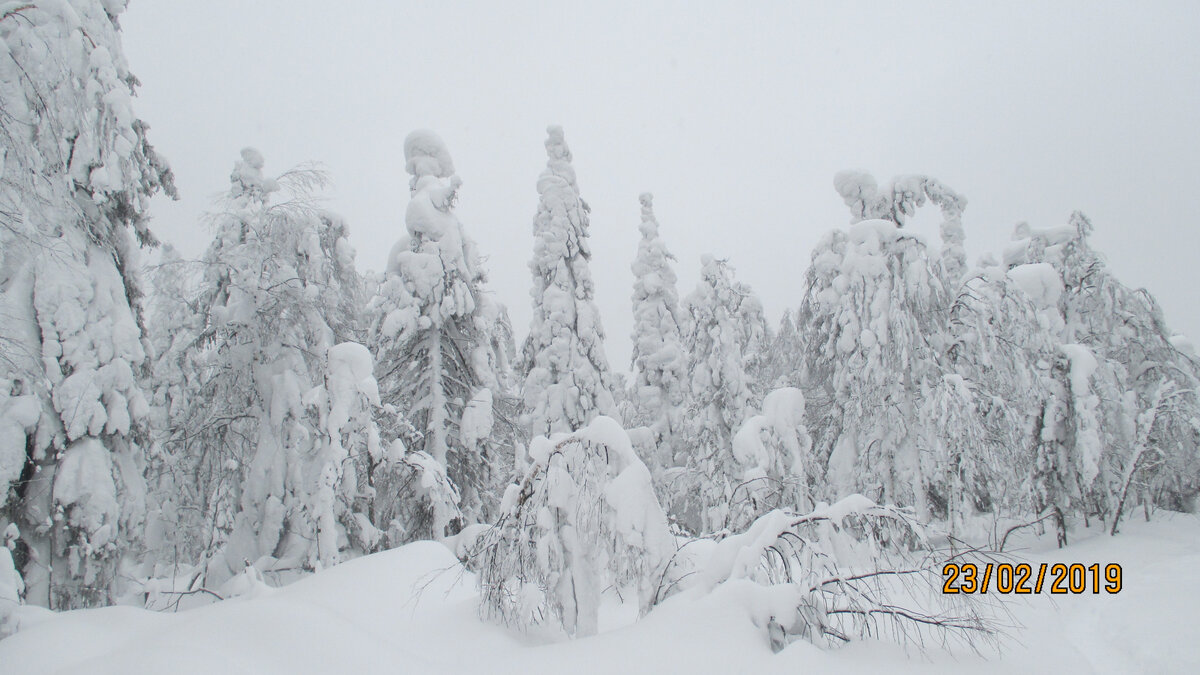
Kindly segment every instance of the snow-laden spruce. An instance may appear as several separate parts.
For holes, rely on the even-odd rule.
[[[735,281],[732,270],[725,262],[707,255],[702,258],[701,278],[696,289],[685,299],[686,329],[683,339],[688,359],[688,394],[681,456],[674,467],[664,473],[663,481],[672,516],[680,525],[693,532],[716,532],[731,526],[731,502],[746,498],[745,492],[736,495],[739,471],[732,450],[732,437],[757,406],[751,367],[765,339],[761,304],[747,286]]]
[[[511,466],[515,436],[507,343],[512,340],[506,312],[485,290],[486,277],[473,241],[468,238],[453,209],[461,183],[444,142],[433,131],[413,131],[404,142],[412,196],[405,214],[407,233],[392,249],[387,269],[365,310],[369,320],[369,342],[378,359],[377,368],[383,403],[396,410],[383,421],[385,431],[426,454],[443,467],[461,494],[462,510],[469,520],[490,519]],[[431,526],[435,539],[455,533],[464,523],[434,522]],[[414,530],[407,538],[424,538],[430,534]]]
[[[766,390],[787,387],[799,387],[802,381],[801,374],[803,366],[803,333],[796,323],[796,312],[790,308],[784,311],[778,327],[764,352],[766,356],[762,361],[762,366],[759,371],[760,386]]]
[[[671,263],[675,260],[659,234],[659,227],[653,211],[652,194],[646,193],[640,196],[642,219],[639,229],[642,235],[632,269],[635,279],[632,297],[634,320],[632,362],[633,380],[631,394],[636,424],[647,426],[649,434],[646,444],[648,452],[642,455],[654,472],[676,465],[675,448],[682,434],[687,390],[687,357],[682,343],[681,326],[683,319],[677,291],[677,278]]]
[[[538,179],[539,207],[533,223],[534,251],[530,266],[534,283],[531,291],[533,315],[528,336],[523,346],[521,370],[525,377],[522,393],[525,426],[531,437],[578,430],[599,415],[615,416],[614,381],[604,349],[604,334],[598,310],[594,302],[594,287],[590,271],[589,208],[580,196],[571,155],[560,127],[550,126],[545,144],[548,156],[547,166]]]
[[[0,9],[0,136],[0,317],[0,474],[0,531],[16,533],[8,541],[25,584],[24,601],[56,609],[111,604],[124,561],[139,550],[145,515],[144,455],[147,442],[148,404],[145,385],[148,346],[143,337],[136,244],[154,244],[146,213],[149,197],[160,190],[174,195],[171,172],[146,140],[146,127],[130,107],[137,79],[129,72],[121,47],[118,19],[124,3],[74,0],[54,3],[6,3]]]

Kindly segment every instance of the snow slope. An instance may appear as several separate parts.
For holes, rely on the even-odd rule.
[[[934,653],[925,656],[883,643],[859,642],[831,652],[797,641],[778,654],[771,653],[765,632],[752,624],[740,599],[745,587],[726,584],[708,597],[675,596],[632,625],[627,607],[608,607],[598,637],[569,641],[553,635],[524,635],[481,622],[476,615],[474,580],[440,543],[421,542],[340,565],[282,589],[255,588],[240,598],[170,615],[121,606],[51,615],[0,642],[0,671],[7,673],[223,673],[420,672],[424,673],[705,672],[1106,672],[1200,672],[1200,647],[1193,615],[1200,602],[1200,518],[1166,513],[1147,524],[1138,514],[1116,538],[1097,530],[1073,532],[1073,545],[1061,551],[1053,548],[1053,539],[1026,534],[1014,544],[1032,562],[1119,562],[1125,571],[1121,593],[1005,600],[1016,627],[1002,656]]]

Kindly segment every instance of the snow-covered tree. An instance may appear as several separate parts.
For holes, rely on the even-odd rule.
[[[548,155],[547,167],[538,179],[539,207],[533,223],[534,251],[530,266],[533,278],[532,296],[533,318],[522,352],[524,420],[530,437],[577,430],[599,415],[616,415],[612,377],[604,347],[604,333],[594,299],[594,287],[589,267],[590,259],[588,205],[581,199],[570,152],[560,126],[550,126],[545,144]]]
[[[185,259],[168,243],[161,247],[158,262],[147,269],[150,291],[148,298],[148,335],[153,351],[150,382],[150,425],[152,437],[147,464],[148,511],[145,541],[147,558],[176,562],[180,559],[195,561],[197,549],[177,535],[184,532],[191,536],[202,531],[203,514],[180,505],[204,502],[193,493],[199,487],[190,471],[191,463],[181,460],[171,439],[174,433],[187,427],[192,403],[201,396],[201,382],[193,376],[200,364],[194,342],[204,328],[204,317],[198,308],[198,284],[204,273],[199,261]]]
[[[231,190],[214,219],[216,237],[203,259],[204,274],[196,303],[202,327],[184,355],[191,366],[188,409],[174,417],[163,451],[177,468],[191,477],[192,488],[179,495],[180,507],[195,515],[182,521],[176,535],[209,583],[217,583],[239,571],[247,560],[260,570],[311,569],[325,556],[316,548],[320,523],[313,505],[324,485],[313,464],[320,461],[321,429],[303,397],[325,381],[328,349],[355,336],[360,285],[345,225],[338,217],[313,207],[309,194],[321,177],[310,171],[291,171],[276,179],[264,176],[262,155],[246,148],[231,174]]]
[[[749,515],[744,524],[773,509],[782,508],[804,513],[815,506],[816,487],[823,478],[822,468],[812,453],[812,441],[805,424],[805,402],[802,392],[795,388],[782,388],[771,392],[763,400],[762,413],[748,418],[734,436],[732,442],[733,454],[741,469],[732,501],[736,511]]]
[[[486,278],[476,248],[452,210],[461,183],[444,142],[431,131],[411,132],[404,145],[412,197],[406,212],[407,234],[393,249],[385,276],[369,303],[370,341],[377,357],[382,401],[406,417],[403,426],[387,420],[383,427],[443,466],[461,494],[463,512],[471,519],[489,519],[499,499],[498,489],[508,477],[515,436],[511,419],[513,407],[509,374],[511,331],[505,310],[485,290]],[[453,534],[434,528],[435,537]]]
[[[1096,515],[1115,522],[1128,504],[1129,486],[1136,479],[1138,491],[1135,501],[1178,505],[1200,486],[1200,474],[1196,471],[1200,441],[1200,403],[1196,394],[1200,379],[1198,365],[1175,347],[1158,305],[1146,290],[1134,290],[1119,282],[1090,245],[1091,221],[1076,211],[1067,225],[1042,233],[1029,230],[1024,254],[1042,257],[1060,269],[1065,289],[1063,347],[1071,368],[1070,392],[1076,426],[1083,516]]]
[[[660,574],[677,548],[665,515],[656,498],[649,471],[633,450],[627,435],[616,421],[602,415],[574,434],[535,438],[529,449],[531,464],[519,484],[510,485],[499,522],[480,539],[474,554],[480,567],[478,579],[483,598],[481,609],[485,615],[522,628],[554,619],[568,635],[582,637],[597,633],[601,594],[609,587],[632,593],[644,613],[653,604]]]
[[[988,408],[1002,411],[1009,423],[989,427],[997,434],[1026,427],[1016,422],[1024,415],[1032,422],[1034,447],[1027,460],[1032,466],[1027,472],[1012,464],[996,469],[1017,477],[1032,476],[1026,508],[1043,519],[1052,519],[1060,544],[1066,544],[1070,518],[1107,520],[1114,532],[1123,511],[1132,503],[1186,505],[1197,486],[1197,441],[1196,364],[1175,347],[1156,304],[1147,292],[1131,290],[1116,280],[1087,240],[1093,225],[1077,212],[1068,225],[1039,229],[1021,223],[1004,255],[1007,287],[968,280],[956,309],[982,300],[993,303],[963,336],[979,335],[981,345],[996,344],[1005,356],[986,364],[982,347],[963,345],[952,361],[953,368],[973,370],[967,378],[997,390]],[[1027,297],[1037,311],[1032,316],[1011,299]],[[1025,491],[1008,491],[1005,498],[1025,499]],[[1008,322],[995,321],[1002,313]]]
[[[1050,265],[1042,264],[1017,267],[1007,272],[996,265],[977,270],[962,284],[949,313],[948,335],[942,376],[927,384],[922,410],[923,464],[930,494],[931,516],[946,520],[952,533],[960,536],[972,514],[989,514],[996,518],[1021,518],[1035,510],[1032,475],[1035,457],[1035,421],[1050,393],[1050,366],[1057,358],[1057,336],[1063,323],[1058,303],[1063,291],[1061,279]]]
[[[682,341],[689,356],[685,438],[675,452],[684,454],[675,461],[680,468],[665,475],[672,514],[680,524],[696,532],[716,532],[729,526],[730,506],[739,473],[732,450],[732,437],[757,405],[748,355],[762,339],[761,305],[743,284],[736,282],[727,263],[707,255],[702,258],[701,279],[697,287],[685,300],[686,332]]]
[[[814,407],[814,432],[817,454],[828,461],[826,481],[833,497],[857,492],[896,504],[916,506],[921,517],[927,517],[925,480],[921,473],[918,404],[923,383],[942,374],[937,363],[943,347],[947,296],[925,245],[887,220],[865,220],[827,235],[815,249],[797,322],[806,328],[804,388],[809,404]]]
[[[803,335],[796,323],[795,312],[791,309],[787,309],[781,318],[780,323],[766,351],[767,358],[763,359],[763,369],[758,378],[762,386],[767,389],[787,387],[798,387],[802,380],[801,371],[803,367]]]
[[[314,525],[315,545],[309,552],[308,567],[319,569],[337,564],[341,559],[342,539],[360,553],[375,550],[383,534],[370,520],[371,493],[373,486],[370,479],[380,463],[387,458],[372,411],[380,405],[378,386],[373,374],[373,361],[367,347],[353,342],[345,342],[327,349],[323,383],[305,394],[304,402],[317,411],[317,434],[313,455],[305,464],[306,480],[312,487],[303,506]]]
[[[121,561],[139,549],[145,512],[144,455],[148,439],[145,382],[148,346],[143,336],[136,246],[156,243],[147,226],[148,197],[161,190],[174,195],[171,172],[146,140],[147,125],[134,115],[131,104],[137,80],[129,71],[122,52],[118,20],[125,3],[90,0],[51,3],[6,3],[0,10],[0,138],[0,381],[5,430],[0,445],[0,530],[13,524],[20,535],[14,547],[28,602],[60,609],[107,604],[114,599]]]
[[[634,379],[631,393],[636,423],[649,427],[654,455],[645,459],[655,471],[675,464],[675,441],[682,431],[687,388],[687,356],[683,349],[680,325],[682,319],[676,287],[677,279],[671,264],[674,260],[658,232],[658,224],[653,212],[652,194],[641,194],[642,220],[639,228],[642,235],[637,256],[632,266],[635,277],[632,299],[634,320],[632,364]]]

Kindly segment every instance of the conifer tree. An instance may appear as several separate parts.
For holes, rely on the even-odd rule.
[[[459,490],[464,514],[471,519],[489,519],[499,499],[498,489],[508,477],[514,439],[508,345],[512,338],[506,312],[485,290],[486,277],[475,246],[452,210],[461,183],[444,142],[433,132],[421,130],[409,134],[404,146],[412,196],[406,212],[407,235],[394,247],[387,271],[366,310],[371,319],[370,341],[377,355],[383,402],[404,416],[406,423],[398,426],[394,418],[384,422],[385,435],[402,438],[410,449],[423,451],[442,467]],[[435,537],[451,534],[434,528]]]
[[[141,284],[137,271],[138,245],[155,245],[146,214],[149,197],[160,190],[174,196],[171,172],[146,139],[147,125],[135,116],[131,104],[137,80],[129,71],[122,51],[118,19],[124,3],[75,0],[57,3],[8,3],[0,9],[0,139],[0,357],[0,416],[5,418],[0,454],[0,529],[16,532],[16,570],[24,576],[26,602],[60,609],[110,604],[118,591],[119,567],[140,548],[145,512],[144,457],[148,443],[148,404],[145,385],[148,350],[141,311]]]
[[[633,297],[634,322],[632,364],[634,379],[631,392],[637,423],[649,426],[655,456],[646,458],[653,471],[675,465],[676,437],[681,434],[687,387],[686,378],[687,358],[682,346],[681,329],[682,318],[676,286],[677,279],[671,264],[675,259],[667,249],[658,231],[658,224],[653,212],[652,195],[645,193],[640,198],[642,209],[641,237],[637,257],[632,265],[635,278]]]
[[[590,259],[588,205],[581,199],[570,152],[560,127],[550,126],[545,144],[548,156],[547,166],[538,179],[539,205],[534,221],[534,253],[530,265],[533,278],[532,297],[533,315],[530,331],[522,351],[524,421],[530,437],[577,430],[597,416],[617,414],[612,388],[613,380],[604,348],[604,333],[594,299],[594,287],[589,267]]]
[[[732,441],[734,434],[751,414],[758,403],[752,387],[748,349],[762,334],[746,316],[762,315],[758,300],[736,281],[727,263],[707,255],[702,258],[701,281],[684,302],[688,317],[684,345],[689,358],[685,448],[687,453],[683,469],[674,473],[668,488],[672,514],[681,525],[696,532],[717,532],[731,525],[731,506],[740,473],[733,454]]]

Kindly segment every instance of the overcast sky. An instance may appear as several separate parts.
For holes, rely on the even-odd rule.
[[[771,321],[799,303],[812,248],[828,229],[845,226],[850,215],[831,186],[835,171],[864,168],[883,182],[896,174],[929,173],[969,198],[964,220],[969,258],[1002,248],[1019,220],[1037,227],[1064,223],[1073,209],[1086,211],[1097,227],[1093,242],[1126,284],[1147,287],[1160,300],[1172,329],[1200,339],[1200,228],[1193,213],[1200,173],[1200,3],[898,3],[700,2],[569,3],[280,0],[134,1],[122,20],[126,55],[142,84],[135,109],[151,126],[151,140],[175,169],[181,200],[154,199],[154,230],[188,255],[200,255],[211,236],[197,221],[222,190],[242,146],[262,150],[271,174],[314,159],[332,174],[328,207],[347,218],[361,269],[381,269],[394,242],[403,235],[408,190],[401,145],[411,129],[432,128],[445,139],[464,183],[457,213],[487,258],[491,289],[508,305],[520,340],[530,321],[528,267],[546,125],[561,124],[573,152],[581,192],[592,208],[593,271],[614,367],[629,370],[631,264],[638,242],[639,192],[653,191],[662,234],[677,257],[681,297],[694,286],[702,253],[725,257],[761,296]],[[937,210],[930,208],[911,227],[936,237]]]

